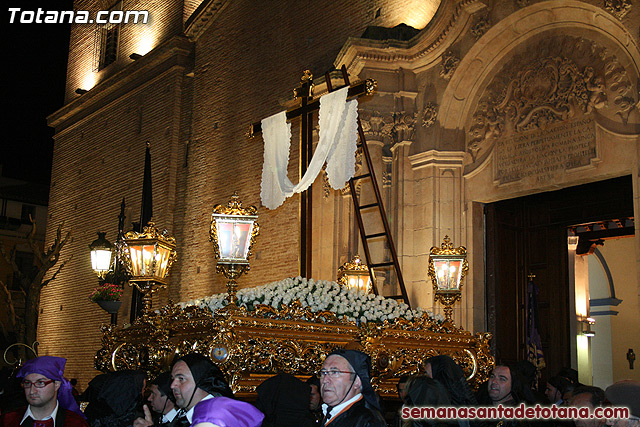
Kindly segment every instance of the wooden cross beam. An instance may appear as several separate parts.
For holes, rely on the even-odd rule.
[[[287,121],[300,117],[301,122],[299,148],[300,157],[299,168],[299,180],[303,177],[307,170],[311,160],[313,151],[313,113],[320,108],[320,97],[313,99],[313,77],[309,70],[306,70],[303,75],[300,86],[294,89],[294,99],[300,99],[300,105],[286,112]],[[299,210],[300,222],[300,242],[299,273],[300,277],[310,277],[312,270],[311,256],[312,242],[312,199],[311,186],[305,191],[301,193]],[[349,87],[347,96],[347,100],[374,93],[377,83],[374,79],[368,79]],[[253,138],[262,131],[261,121],[250,125],[249,136]]]

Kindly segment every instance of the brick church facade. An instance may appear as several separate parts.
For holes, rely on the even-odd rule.
[[[597,220],[632,219],[639,210],[640,118],[638,84],[640,73],[640,6],[629,1],[413,0],[356,0],[347,2],[188,0],[111,2],[76,0],[77,10],[149,10],[149,23],[106,26],[75,24],[71,32],[65,104],[47,119],[56,132],[49,206],[48,239],[62,221],[74,237],[61,256],[70,262],[43,292],[38,334],[42,353],[69,357],[68,370],[84,384],[94,376],[93,357],[101,339],[100,326],[109,317],[86,298],[98,281],[90,266],[88,246],[97,231],[107,231],[108,240],[115,240],[120,201],[126,198],[126,229],[139,218],[145,145],[151,146],[154,220],[158,227],[168,229],[178,242],[178,260],[172,269],[170,287],[154,295],[154,307],[226,291],[224,277],[218,275],[209,236],[210,213],[215,204],[225,204],[236,190],[244,204],[258,206],[261,229],[250,272],[238,281],[244,288],[298,275],[298,195],[289,199],[279,208],[271,211],[259,205],[264,141],[246,136],[250,124],[295,105],[291,95],[306,69],[314,74],[317,95],[326,92],[324,73],[346,66],[352,81],[375,78],[378,92],[360,100],[359,113],[374,162],[411,304],[439,311],[426,270],[430,246],[439,246],[445,235],[469,250],[470,270],[454,314],[455,322],[470,331],[492,330],[497,338],[521,340],[517,332],[502,331],[500,316],[507,282],[514,288],[509,314],[519,326],[522,322],[519,305],[529,271],[550,287],[540,293],[552,320],[555,301],[563,307],[558,329],[548,324],[544,337],[557,349],[557,366],[572,363],[576,350],[572,283],[532,255],[551,244],[525,226],[514,231],[524,254],[512,272],[502,268],[512,241],[499,220],[504,211],[499,202],[618,179],[626,180],[618,210],[577,213],[560,226],[565,228]],[[334,280],[338,267],[361,250],[349,193],[328,188],[323,175],[313,184],[312,278]],[[632,233],[632,294],[636,319],[640,317],[638,309],[640,242]],[[297,183],[298,153],[293,141],[288,174]],[[571,263],[564,235],[559,239],[564,266]],[[128,289],[119,322],[129,321]],[[498,344],[497,351],[513,356],[522,349],[507,349]],[[381,285],[384,294],[395,294],[394,284]]]

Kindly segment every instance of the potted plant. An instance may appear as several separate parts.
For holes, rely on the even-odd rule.
[[[89,296],[89,300],[96,303],[107,312],[111,314],[117,313],[122,303],[120,300],[124,289],[114,283],[105,282],[94,289]]]

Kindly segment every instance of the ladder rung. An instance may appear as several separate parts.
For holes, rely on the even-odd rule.
[[[369,235],[366,235],[365,238],[368,239],[379,237],[386,236],[386,233],[384,232],[380,232],[382,233],[377,233]]]
[[[379,203],[375,202],[377,203],[373,203],[364,205],[360,205],[359,208],[360,210],[365,209],[377,206],[379,206]]]
[[[404,301],[404,299],[403,295],[395,295],[391,296],[385,296],[385,298],[398,299],[400,299]]]
[[[370,264],[369,266],[372,268],[387,266],[390,266],[395,264],[391,261],[387,262],[379,263]]]
[[[368,173],[361,175],[352,177],[351,179],[354,180],[367,178],[371,176],[371,174],[369,173]]]

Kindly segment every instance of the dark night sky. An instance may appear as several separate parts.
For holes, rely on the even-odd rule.
[[[5,4],[3,28],[3,42],[5,77],[2,85],[3,95],[3,140],[0,150],[0,163],[3,167],[3,176],[48,184],[50,178],[51,160],[53,149],[53,130],[46,125],[46,117],[63,106],[70,26],[66,24],[10,23],[9,7],[17,7],[23,10],[35,10],[39,7],[46,11],[55,10],[72,10],[73,1],[66,0],[53,2],[40,0],[11,0]]]

